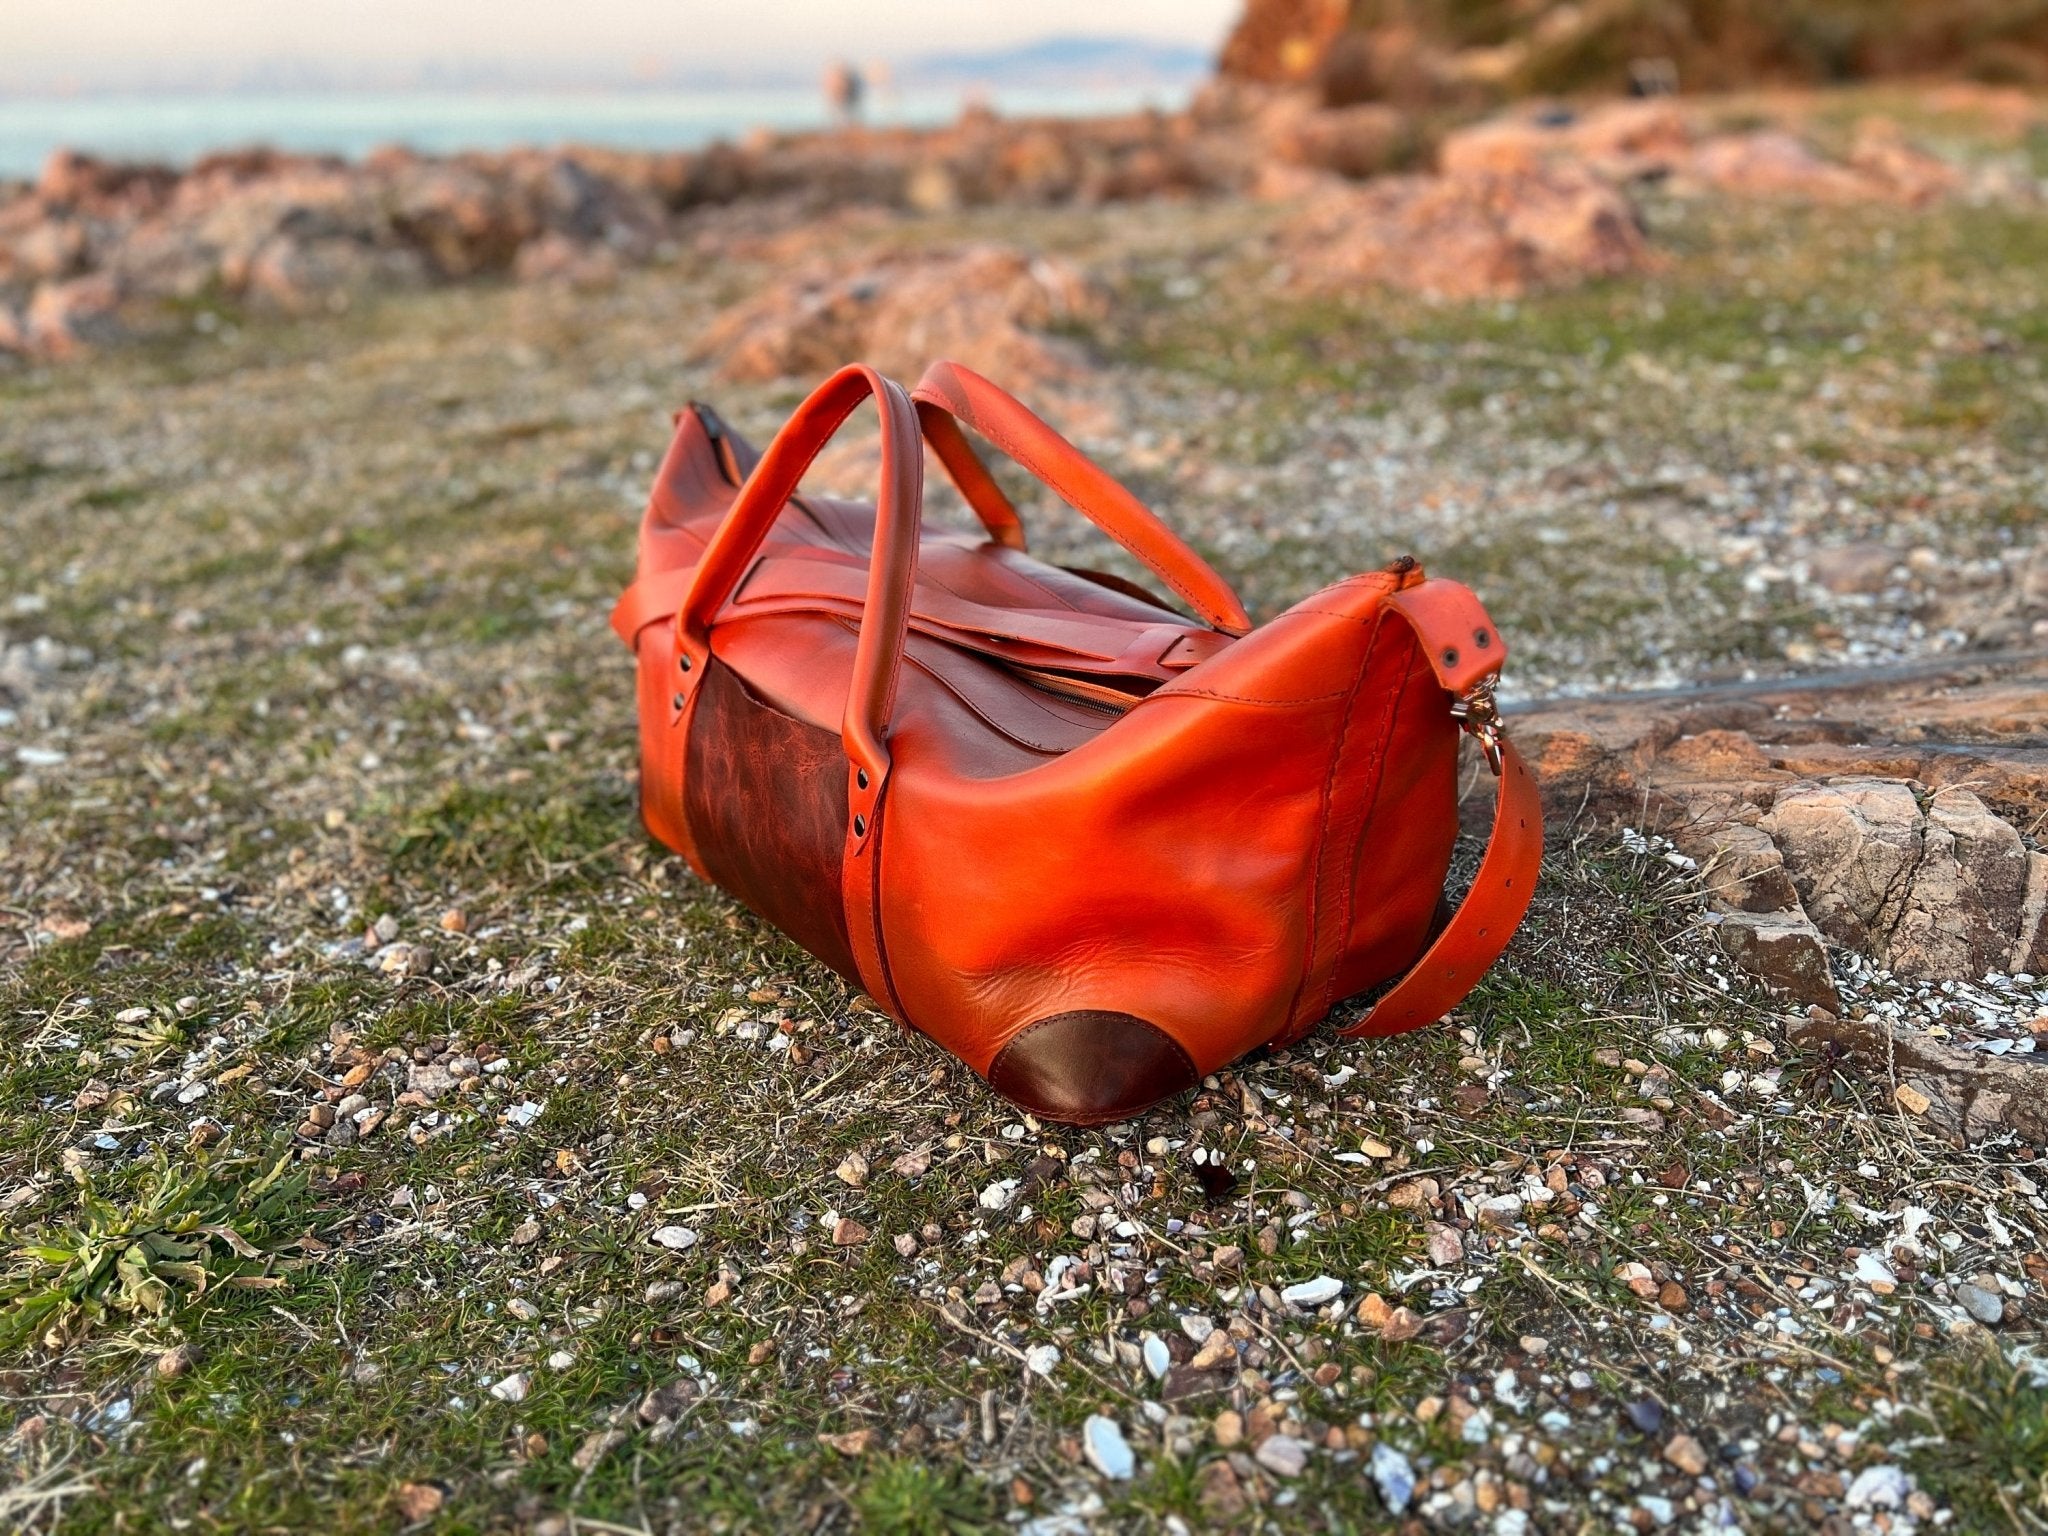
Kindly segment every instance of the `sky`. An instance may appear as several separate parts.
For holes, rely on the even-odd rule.
[[[429,65],[497,67],[520,73],[728,73],[739,76],[809,71],[831,57],[896,60],[928,53],[995,48],[1056,35],[1132,37],[1209,47],[1217,46],[1244,0],[110,0],[0,0],[0,80],[14,87],[83,88],[142,80],[223,79],[260,66],[284,65],[333,76],[407,72]]]

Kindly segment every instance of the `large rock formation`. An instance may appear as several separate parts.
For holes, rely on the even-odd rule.
[[[2048,851],[2028,843],[2048,821],[2048,654],[2015,659],[1959,658],[1863,675],[1546,704],[1517,718],[1516,733],[1531,752],[1554,815],[1614,823],[1664,835],[1697,866],[1734,957],[1803,1002],[1833,1006],[1825,959],[1829,947],[1852,951],[1896,976],[1918,981],[1968,981],[1990,972],[2048,974]]]
[[[1611,92],[1648,84],[1706,90],[1894,76],[1959,75],[1989,80],[2048,83],[2048,13],[2025,0],[1900,0],[1884,5],[1846,5],[1837,0],[1755,0],[1650,4],[1637,0],[1529,0],[1525,3],[1451,3],[1447,0],[1251,0],[1224,48],[1219,68],[1226,79],[1310,87],[1332,104],[1368,99],[1465,98],[1547,92]]]

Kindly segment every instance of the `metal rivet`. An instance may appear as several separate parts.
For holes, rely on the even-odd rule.
[[[864,837],[866,830],[866,825],[864,817],[856,815],[853,820],[853,830],[856,837]]]
[[[688,673],[692,668],[693,663],[691,657],[686,653],[682,653],[679,657],[678,661],[679,669],[683,672]]]
[[[1491,641],[1491,636],[1488,630],[1482,628],[1474,631],[1474,641],[1476,646],[1482,649],[1489,648]]]
[[[856,776],[856,786],[861,790],[867,790],[869,783],[868,776],[864,769],[857,769]]]
[[[1455,667],[1459,660],[1459,651],[1454,647],[1445,647],[1441,654],[1441,660],[1446,667]]]
[[[683,709],[685,703],[685,699],[683,694],[679,692],[672,696],[672,709],[679,712]]]

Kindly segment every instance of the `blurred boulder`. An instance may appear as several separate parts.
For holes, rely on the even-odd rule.
[[[1280,246],[1298,287],[1339,292],[1374,283],[1456,300],[1514,295],[1645,269],[1652,259],[1636,211],[1625,195],[1581,170],[1550,168],[1523,172],[1393,177],[1316,198],[1280,232]]]
[[[1019,385],[1073,378],[1087,371],[1086,358],[1074,344],[1046,333],[1054,324],[1101,314],[1104,300],[1085,274],[1066,262],[985,245],[956,252],[888,258],[847,270],[822,263],[776,283],[723,314],[692,348],[696,359],[714,363],[722,377],[739,380],[819,376],[857,357],[891,374],[913,379],[933,359],[948,357]]]

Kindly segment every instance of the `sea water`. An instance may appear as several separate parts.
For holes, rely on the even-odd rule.
[[[393,91],[0,97],[0,178],[32,178],[52,149],[67,147],[109,157],[183,163],[210,151],[255,145],[357,157],[382,145],[401,144],[432,153],[578,143],[641,150],[690,149],[758,127],[794,130],[826,127],[830,115],[818,89],[708,87],[691,89],[505,91]],[[972,99],[1010,116],[1077,116],[1183,106],[1193,86],[1153,83],[970,90],[956,85],[913,87],[873,98],[866,120],[877,125],[931,125],[953,120]]]

